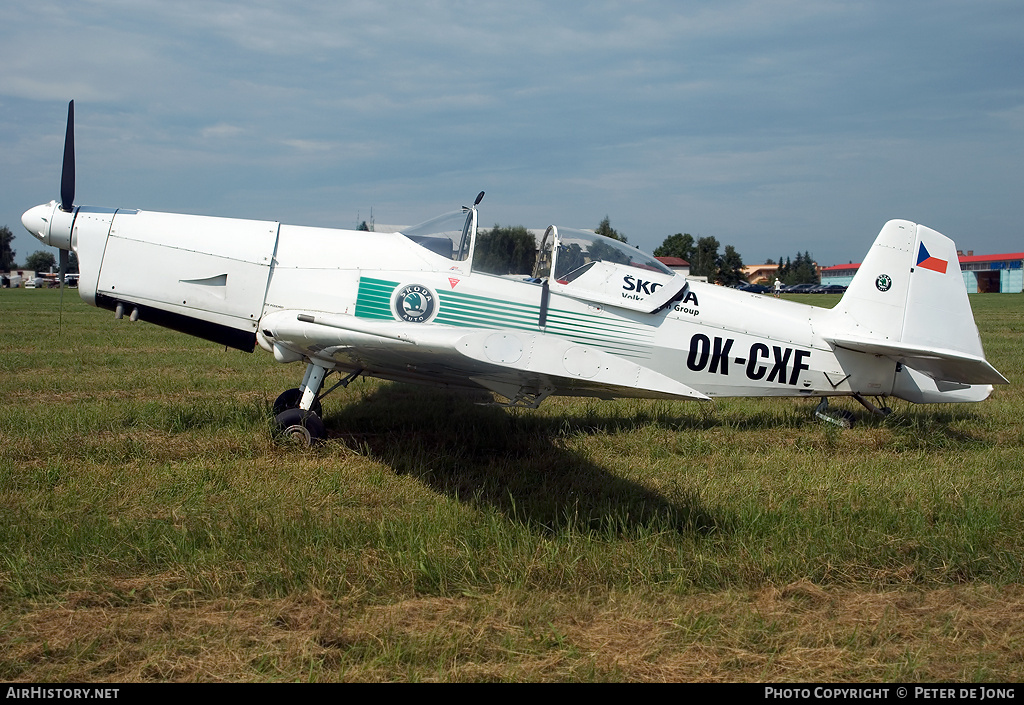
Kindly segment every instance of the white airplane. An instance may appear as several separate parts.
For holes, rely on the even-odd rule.
[[[543,235],[532,276],[497,276],[473,269],[481,193],[473,205],[400,232],[384,233],[295,226],[280,223],[74,205],[73,100],[69,110],[60,200],[26,211],[23,226],[42,243],[78,253],[80,295],[87,303],[250,352],[258,345],[283,363],[303,362],[306,370],[298,387],[285,391],[273,405],[282,433],[311,445],[326,437],[320,398],[361,375],[451,388],[491,390],[512,406],[535,407],[551,395],[704,400],[737,396],[813,397],[820,400],[815,413],[827,421],[849,426],[849,412],[828,413],[829,396],[852,396],[876,415],[889,412],[881,400],[891,396],[917,403],[979,402],[1007,380],[986,361],[952,240],[924,226],[896,219],[885,224],[839,304],[831,310],[686,280],[641,251],[592,232],[552,226]],[[342,378],[324,393],[324,379],[333,372]]]

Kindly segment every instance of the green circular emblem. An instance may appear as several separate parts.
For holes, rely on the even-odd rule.
[[[396,294],[393,310],[402,321],[419,323],[429,320],[435,311],[435,294],[424,285],[413,284],[404,287]]]
[[[882,292],[886,292],[891,288],[892,284],[892,279],[887,275],[883,274],[876,277],[875,285],[878,290]]]

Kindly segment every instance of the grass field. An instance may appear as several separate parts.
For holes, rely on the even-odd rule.
[[[895,400],[895,414],[844,430],[813,421],[810,400],[719,400],[711,404],[551,399],[536,411],[509,411],[429,390],[362,380],[324,399],[329,442],[315,452],[274,445],[269,426],[269,404],[302,377],[300,365],[279,366],[266,353],[244,354],[88,307],[70,290],[60,311],[57,291],[1,290],[0,300],[0,564],[0,681],[70,682],[203,681],[1021,681],[1024,677],[1024,360],[1022,295],[971,296],[988,358],[1012,383],[981,404],[917,406]],[[831,307],[837,296],[796,299]],[[836,399],[832,405],[859,412],[857,403]]]

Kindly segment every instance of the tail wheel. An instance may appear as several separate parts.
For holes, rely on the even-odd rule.
[[[847,410],[835,410],[832,415],[836,420],[836,424],[843,428],[850,429],[856,424],[856,415]]]
[[[828,403],[828,397],[822,397],[820,402],[814,412],[814,416],[822,421],[844,428],[848,429],[853,427],[856,421],[856,416],[850,411],[843,409],[830,409]]]
[[[282,393],[275,401],[272,409],[275,417],[288,410],[293,409],[298,409],[302,396],[302,391],[297,388],[292,388]],[[322,417],[323,413],[321,403],[319,399],[315,399],[309,410],[313,412],[318,416]]]
[[[311,447],[321,444],[327,437],[326,429],[322,420],[316,413],[295,408],[285,410],[275,416],[275,423],[279,437],[290,440],[304,447]]]

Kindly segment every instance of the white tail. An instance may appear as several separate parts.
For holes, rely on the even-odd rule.
[[[986,361],[960,269],[956,249],[952,240],[924,226],[901,220],[894,220],[885,224],[838,306],[833,311],[825,337],[834,346],[890,357],[913,372],[897,376],[893,394],[914,401],[973,401],[987,397],[993,384],[1004,384],[1008,381]]]

